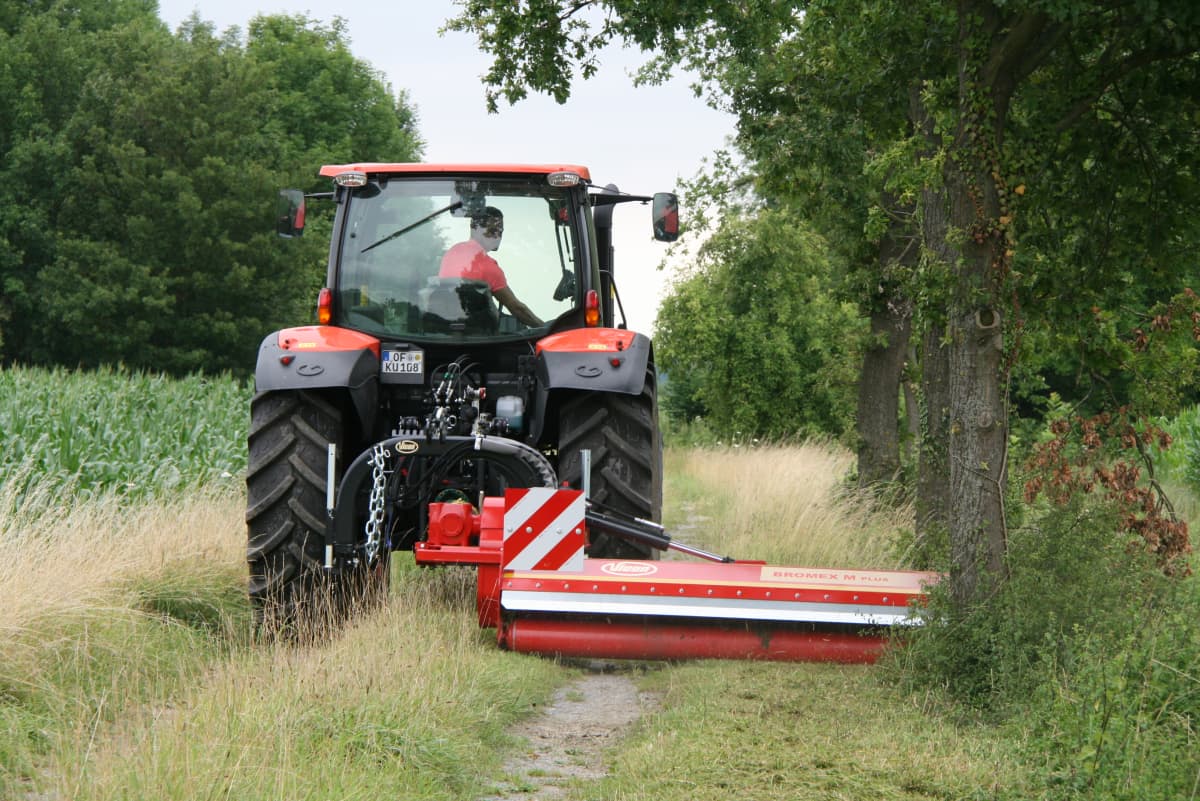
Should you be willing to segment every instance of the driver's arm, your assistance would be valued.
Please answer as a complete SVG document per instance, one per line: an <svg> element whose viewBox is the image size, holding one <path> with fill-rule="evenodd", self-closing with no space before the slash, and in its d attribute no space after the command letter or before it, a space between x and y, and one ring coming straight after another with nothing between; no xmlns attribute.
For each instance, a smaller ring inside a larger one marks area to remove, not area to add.
<svg viewBox="0 0 1200 801"><path fill-rule="evenodd" d="M494 291L493 296L503 306L509 309L516 318L527 326L536 327L543 325L543 321L538 318L523 302L518 299L509 287L505 286L504 288Z"/></svg>

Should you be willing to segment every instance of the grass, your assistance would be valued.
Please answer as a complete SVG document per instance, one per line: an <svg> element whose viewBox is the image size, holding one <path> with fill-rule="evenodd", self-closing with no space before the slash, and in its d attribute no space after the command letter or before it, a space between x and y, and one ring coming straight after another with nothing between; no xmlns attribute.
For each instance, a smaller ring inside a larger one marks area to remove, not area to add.
<svg viewBox="0 0 1200 801"><path fill-rule="evenodd" d="M738 797L766 801L857 799L953 799L1021 797L1019 769L1009 761L1010 746L994 729L955 721L898 694L883 681L877 669L861 667L726 662L689 664L649 675L664 696L663 712L650 719L613 756L613 771L596 792L580 794L578 798L669 801L720 801Z"/></svg>
<svg viewBox="0 0 1200 801"><path fill-rule="evenodd" d="M664 494L672 500L665 517L666 525L683 541L701 544L739 558L760 559L776 564L875 569L893 569L905 566L904 555L898 551L899 535L912 524L911 508L877 503L846 485L846 477L855 462L852 454L834 445L813 442L797 445L750 448L734 446L668 450L665 456L668 484Z"/></svg>
<svg viewBox="0 0 1200 801"><path fill-rule="evenodd" d="M663 695L662 711L643 720L637 731L611 754L611 774L595 786L577 792L571 798L610 801L724 801L729 798L776 799L917 799L1024 798L1024 780L1009 733L968 718L957 718L938 696L912 696L897 690L888 671L878 668L776 663L696 662L647 673L642 685ZM889 508L847 489L843 481L854 459L832 444L809 443L792 447L671 449L666 455L669 507L666 522L676 537L740 557L790 564L892 568L905 566L894 544L912 516L906 508Z"/></svg>
<svg viewBox="0 0 1200 801"><path fill-rule="evenodd" d="M167 714L146 715L113 732L94 753L83 792L72 797L88 799L155 798L321 799L334 798L471 798L482 789L484 778L498 770L507 725L544 696L558 667L548 662L501 653L484 640L457 600L446 601L446 574L412 572L401 578L403 593L383 610L326 646L303 648L276 647L241 651L214 669L204 682L175 700Z"/></svg>
<svg viewBox="0 0 1200 801"><path fill-rule="evenodd" d="M238 563L242 548L240 527L235 525L243 503L227 490L190 495L175 502L126 507L112 494L77 502L51 503L52 488L37 483L17 512L0 518L0 632L5 644L0 661L0 797L12 797L29 782L54 776L62 797L77 797L77 779L101 733L141 706L159 704L200 680L210 665L223 659L249 625Z"/></svg>
<svg viewBox="0 0 1200 801"><path fill-rule="evenodd" d="M226 487L170 500L98 495L77 504L51 503L52 489L33 484L20 513L6 518L1 538L0 622L8 644L1 658L0 796L69 799L296 799L359 798L452 799L480 797L501 778L511 722L531 712L576 671L550 660L502 652L474 623L472 571L415 569L407 558L397 558L387 607L323 646L266 646L252 641L244 592L242 496ZM878 670L715 662L668 666L645 674L649 688L664 694L666 704L613 753L611 778L571 789L580 798L798 797L855 797L860 790L886 798L926 798L910 788L928 787L949 798L976 781L996 782L999 747L987 733L939 722L891 688ZM689 507L672 507L669 516L712 515L706 542L738 543L757 557L760 546L780 548L780 518L794 512L776 496L758 516L740 517L711 486L718 479L734 493L760 485L753 455L729 454L723 474L709 470L710 455L672 453L670 486ZM808 528L828 541L808 550L799 531L786 532L788 553L804 563L828 553L841 564L854 557L850 546L834 547L833 518L854 509L838 492L836 451L817 448L763 452L773 474L809 469L798 463L819 460L811 475L826 477L826 491L796 501L815 508ZM873 529L885 538L892 521L871 517Z"/></svg>
<svg viewBox="0 0 1200 801"><path fill-rule="evenodd" d="M239 494L220 491L169 501L131 503L111 495L6 518L0 541L4 569L0 617L6 645L0 661L0 796L91 799L302 798L468 798L498 769L507 725L540 701L571 672L549 661L500 652L472 617L474 574L466 571L419 571L399 558L389 605L328 644L303 648L259 645L252 639L244 585L244 500Z"/></svg>
<svg viewBox="0 0 1200 801"><path fill-rule="evenodd" d="M15 484L0 487L0 506L15 509L0 519L0 632L10 634L112 603L128 601L114 594L113 586L131 586L135 580L149 587L160 584L177 587L173 590L189 596L193 590L178 587L180 580L196 590L209 586L218 576L228 578L236 568L244 547L244 532L238 519L244 505L241 495L225 487L134 505L127 504L114 494L99 495L81 503L72 499L68 491L50 482L42 482L25 491L24 503L17 504Z"/></svg>

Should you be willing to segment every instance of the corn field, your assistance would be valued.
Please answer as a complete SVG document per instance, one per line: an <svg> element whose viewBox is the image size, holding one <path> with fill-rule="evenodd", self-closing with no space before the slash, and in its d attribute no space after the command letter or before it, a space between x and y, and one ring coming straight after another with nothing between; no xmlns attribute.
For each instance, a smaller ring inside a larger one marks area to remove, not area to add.
<svg viewBox="0 0 1200 801"><path fill-rule="evenodd" d="M13 367L0 370L0 484L7 499L19 498L31 484L52 485L86 495L108 492L139 498L223 480L241 481L246 465L246 434L252 383L227 376L189 376L182 379L112 368L91 372Z"/></svg>

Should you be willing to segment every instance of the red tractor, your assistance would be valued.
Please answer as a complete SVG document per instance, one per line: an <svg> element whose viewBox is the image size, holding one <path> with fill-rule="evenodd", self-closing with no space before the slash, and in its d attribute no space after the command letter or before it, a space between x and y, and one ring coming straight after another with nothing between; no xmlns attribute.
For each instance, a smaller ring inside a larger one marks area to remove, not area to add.
<svg viewBox="0 0 1200 801"><path fill-rule="evenodd" d="M306 199L326 198L335 206L325 289L319 292L318 323L268 334L259 348L249 441L248 494L249 591L261 621L291 621L305 616L320 587L331 590L335 605L386 588L390 552L413 549L428 536L430 511L455 502L476 510L508 488L586 486L591 507L616 519L656 523L661 517L662 469L654 355L650 339L615 322L611 227L614 205L650 202L653 238L671 242L679 232L675 195L633 196L593 185L587 168L569 165L498 165L354 164L322 167L334 191L307 196L293 189L280 193L279 234L293 238L303 231ZM589 556L646 559L658 552L642 540L596 529L587 546ZM437 520L441 537L447 537L446 521Z"/></svg>

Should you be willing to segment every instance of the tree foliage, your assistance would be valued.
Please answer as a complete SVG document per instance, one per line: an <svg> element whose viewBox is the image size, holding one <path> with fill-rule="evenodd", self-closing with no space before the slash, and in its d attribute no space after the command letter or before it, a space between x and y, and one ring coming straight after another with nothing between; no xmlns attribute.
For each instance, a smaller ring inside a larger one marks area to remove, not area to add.
<svg viewBox="0 0 1200 801"><path fill-rule="evenodd" d="M0 5L0 105L15 112L0 121L0 354L4 361L92 366L111 362L176 372L251 369L255 347L267 331L310 319L323 251L317 238L280 244L272 235L274 193L283 185L310 186L322 161L412 159L419 151L414 112L370 67L350 54L340 22L328 27L302 16L257 17L244 37L235 28L221 36L195 15L172 35L158 19L154 2L64 2Z"/></svg>
<svg viewBox="0 0 1200 801"><path fill-rule="evenodd" d="M833 293L830 249L792 211L764 209L751 216L727 217L701 250L695 271L676 286L659 311L657 343L660 367L668 372L668 408L678 415L702 414L713 430L725 437L782 438L798 435L843 435L849 429L862 327L852 304L839 302Z"/></svg>

